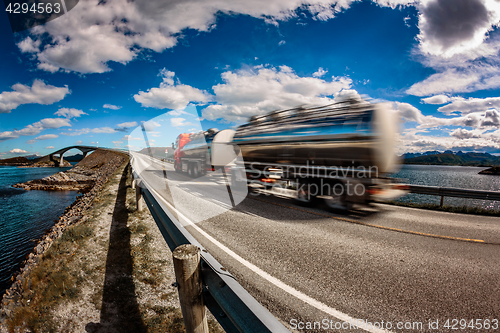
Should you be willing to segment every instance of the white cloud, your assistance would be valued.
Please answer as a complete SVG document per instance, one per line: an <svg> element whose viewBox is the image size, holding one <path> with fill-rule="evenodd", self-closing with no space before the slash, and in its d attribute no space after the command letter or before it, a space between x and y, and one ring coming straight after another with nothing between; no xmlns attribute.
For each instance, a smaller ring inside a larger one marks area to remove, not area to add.
<svg viewBox="0 0 500 333"><path fill-rule="evenodd" d="M479 112L457 116L450 118L442 118L431 116L424 116L420 110L410 104L406 103L395 102L396 108L399 112L401 117L405 120L411 122L418 122L417 129L434 128L445 126L456 126L480 128L486 128L498 126L500 125L500 113L494 109L487 110L483 112Z"/></svg>
<svg viewBox="0 0 500 333"><path fill-rule="evenodd" d="M485 112L484 117L484 118L481 123L481 127L487 127L491 126L499 128L500 124L500 113L496 110L492 109Z"/></svg>
<svg viewBox="0 0 500 333"><path fill-rule="evenodd" d="M397 8L399 6L405 6L417 4L420 1L418 0L371 0L374 2L383 7L390 7L393 9Z"/></svg>
<svg viewBox="0 0 500 333"><path fill-rule="evenodd" d="M129 128L137 126L139 124L135 121L131 122L127 122L116 125L118 126L114 129L117 131L123 132L127 132L129 129Z"/></svg>
<svg viewBox="0 0 500 333"><path fill-rule="evenodd" d="M78 145L82 144L82 141L80 140L78 141L74 144Z"/></svg>
<svg viewBox="0 0 500 333"><path fill-rule="evenodd" d="M54 134L45 134L47 135L42 135L35 138L35 140L43 140L54 139L58 137L58 135Z"/></svg>
<svg viewBox="0 0 500 333"><path fill-rule="evenodd" d="M156 127L160 127L162 126L158 123L152 120L145 122L141 122L145 130L145 131L150 132L154 132Z"/></svg>
<svg viewBox="0 0 500 333"><path fill-rule="evenodd" d="M419 96L425 96L443 93L455 93L460 92L473 91L478 89L477 85L481 78L479 73L473 70L459 70L454 68L450 68L440 73L433 74L428 78L411 86L407 91L408 94Z"/></svg>
<svg viewBox="0 0 500 333"><path fill-rule="evenodd" d="M56 129L62 127L71 127L70 121L68 119L58 118L45 118L33 124L33 126L38 127L40 127L44 129Z"/></svg>
<svg viewBox="0 0 500 333"><path fill-rule="evenodd" d="M419 44L413 54L426 66L435 69L436 73L424 80L413 85L407 92L419 96L426 96L445 93L460 93L499 88L500 84L500 36L497 30L500 19L500 2L493 0L423 0L415 6L419 9L419 24L420 32L418 36Z"/></svg>
<svg viewBox="0 0 500 333"><path fill-rule="evenodd" d="M56 112L55 111L54 115L62 116L67 118L68 119L81 117L83 115L89 115L81 110L73 108L61 108Z"/></svg>
<svg viewBox="0 0 500 333"><path fill-rule="evenodd" d="M492 59L492 61L498 60L498 66L496 66L482 64L480 60L465 62L469 66L465 68L457 67L454 63L448 64L446 68L439 68L439 73L434 74L423 81L413 84L407 91L407 93L418 96L427 96L436 94L472 92L482 90L500 88L500 58L496 59Z"/></svg>
<svg viewBox="0 0 500 333"><path fill-rule="evenodd" d="M311 77L300 77L290 68L284 65L278 68L270 67L256 66L252 69L233 72L229 71L222 74L223 83L213 87L217 104L209 106L203 110L203 117L210 120L220 119L237 122L245 120L250 116L260 114L274 110L293 107L306 104L311 105L323 105L333 102L334 96L338 95L344 89L349 89L352 82L350 78L340 77L334 77L330 82L319 78Z"/></svg>
<svg viewBox="0 0 500 333"><path fill-rule="evenodd" d="M23 52L35 53L38 63L38 68L52 72L60 69L85 73L100 73L109 71L108 62L112 61L125 64L136 58L141 49L149 49L157 52L161 52L176 45L181 32L186 29L201 31L208 31L214 28L218 14L242 14L263 19L270 24L296 17L296 8L309 11L316 20L329 20L338 12L349 7L353 0L312 0L306 3L300 0L259 0L255 1L237 0L231 1L205 0L181 1L139 0L135 1L119 0L109 0L104 2L97 0L89 0L78 3L78 10L73 10L55 20L32 29L30 37L17 44ZM48 42L43 47L39 48L39 39Z"/></svg>
<svg viewBox="0 0 500 333"><path fill-rule="evenodd" d="M116 130L110 127L101 127L99 128L92 128L94 129L89 128L85 128L74 130L70 130L67 132L60 133L61 135L72 136L76 136L83 135L91 133L101 133L107 134L116 133Z"/></svg>
<svg viewBox="0 0 500 333"><path fill-rule="evenodd" d="M314 78L315 77L321 77L325 75L328 71L323 69L321 66L317 71L312 74Z"/></svg>
<svg viewBox="0 0 500 333"><path fill-rule="evenodd" d="M450 114L452 118L443 118L431 116L424 116L420 110L409 104L396 102L395 105L401 116L405 121L417 123L414 128L408 128L404 130L401 136L401 144L399 147L399 153L424 151L429 150L444 150L451 149L455 151L460 150L476 150L480 151L489 150L496 150L500 149L500 112L494 109L483 110L467 114ZM431 134L437 130L442 134L440 135Z"/></svg>
<svg viewBox="0 0 500 333"><path fill-rule="evenodd" d="M47 105L52 104L61 100L70 92L67 86L63 87L57 87L45 84L42 80L35 79L31 87L18 83L12 86L13 91L5 92L0 93L0 113L9 113L20 105L25 104L40 104Z"/></svg>
<svg viewBox="0 0 500 333"><path fill-rule="evenodd" d="M139 124L135 121L131 122L127 122L123 123L117 125L118 128L128 128L133 127L138 125Z"/></svg>
<svg viewBox="0 0 500 333"><path fill-rule="evenodd" d="M420 110L410 104L406 103L404 103L396 102L397 109L399 112L400 116L404 119L408 121L412 121L416 122L421 123L424 121L425 117Z"/></svg>
<svg viewBox="0 0 500 333"><path fill-rule="evenodd" d="M12 131L6 131L4 132L0 132L0 142L12 139L15 139L19 137L19 135L17 135Z"/></svg>
<svg viewBox="0 0 500 333"><path fill-rule="evenodd" d="M500 6L498 2L494 0L422 0L419 6L419 25L420 33L418 37L421 50L425 53L447 57L466 52L480 46L488 36L488 32L494 29L497 25L500 19Z"/></svg>
<svg viewBox="0 0 500 333"><path fill-rule="evenodd" d="M36 135L46 129L56 129L62 127L70 127L71 125L69 119L57 118L46 118L32 124L28 125L20 130L8 131L4 132L0 132L0 142L12 139L20 138L18 137L22 136L27 136Z"/></svg>
<svg viewBox="0 0 500 333"><path fill-rule="evenodd" d="M172 118L170 119L171 123L171 126L176 127L188 126L192 126L193 124L189 122L188 121L187 123L185 118Z"/></svg>
<svg viewBox="0 0 500 333"><path fill-rule="evenodd" d="M27 151L17 148L15 148L11 150L8 152L17 154L24 153L28 153Z"/></svg>
<svg viewBox="0 0 500 333"><path fill-rule="evenodd" d="M469 151L500 150L500 130L489 132L485 130L468 130L459 128L449 132L449 136L443 135L438 136L434 135L429 135L425 130L415 129L408 129L403 131L398 149L399 154L406 152L420 152L430 150L451 150L456 151L460 150Z"/></svg>
<svg viewBox="0 0 500 333"><path fill-rule="evenodd" d="M171 110L173 111L169 111L168 114L172 116L179 116L183 114L190 115L192 115L183 110Z"/></svg>
<svg viewBox="0 0 500 333"><path fill-rule="evenodd" d="M130 135L126 135L120 140L136 141L143 141L144 139L133 137Z"/></svg>
<svg viewBox="0 0 500 333"><path fill-rule="evenodd" d="M53 146L49 146L44 149L55 149L55 147Z"/></svg>
<svg viewBox="0 0 500 333"><path fill-rule="evenodd" d="M480 138L481 136L480 137L481 132L478 133L477 131L470 131L466 129L460 128L458 128L456 129L450 133L451 136L460 139Z"/></svg>
<svg viewBox="0 0 500 333"><path fill-rule="evenodd" d="M115 110L118 110L122 108L123 107L119 106L108 104L104 104L103 107L104 108Z"/></svg>
<svg viewBox="0 0 500 333"><path fill-rule="evenodd" d="M104 133L108 134L110 133L114 133L116 132L115 129L114 129L110 127L103 127L99 128L95 128L90 131L93 133Z"/></svg>
<svg viewBox="0 0 500 333"><path fill-rule="evenodd" d="M196 103L205 104L211 100L211 96L206 92L190 86L174 82L173 78L175 74L174 72L168 71L164 68L160 73L163 78L163 82L161 83L159 88L152 88L145 92L141 91L134 96L135 101L139 103L144 107L151 107L161 109L183 109L190 103Z"/></svg>
<svg viewBox="0 0 500 333"><path fill-rule="evenodd" d="M41 40L39 39L35 41L28 36L27 38L23 40L19 43L17 45L21 51L21 52L26 53L35 53L39 51L40 43L41 45Z"/></svg>
<svg viewBox="0 0 500 333"><path fill-rule="evenodd" d="M451 115L455 112L458 112L464 115L472 113L484 112L492 108L499 109L500 111L500 97L490 97L482 99L480 98L471 98L467 99L459 97L453 98L451 103L441 107L437 110L447 115Z"/></svg>
<svg viewBox="0 0 500 333"><path fill-rule="evenodd" d="M450 97L449 97L445 95L436 95L431 97L425 98L423 98L422 101L427 104L444 104L450 101Z"/></svg>

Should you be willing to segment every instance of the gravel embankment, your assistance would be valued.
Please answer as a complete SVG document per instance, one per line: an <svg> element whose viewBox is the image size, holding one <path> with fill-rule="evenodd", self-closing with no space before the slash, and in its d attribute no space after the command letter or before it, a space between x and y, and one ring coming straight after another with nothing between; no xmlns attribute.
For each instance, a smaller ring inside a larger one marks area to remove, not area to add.
<svg viewBox="0 0 500 333"><path fill-rule="evenodd" d="M108 154L95 151L94 160L85 159L77 165L86 170L99 169L95 185L72 205L30 255L24 267L0 305L0 333L53 332L109 333L144 332L185 332L176 288L172 285L175 279L171 252L147 208L141 212L136 210L135 192L130 185L130 171L127 165L128 158L112 160ZM209 315L209 332L224 332L218 323Z"/></svg>
<svg viewBox="0 0 500 333"><path fill-rule="evenodd" d="M82 217L85 211L91 207L94 199L108 179L118 168L128 160L128 156L124 154L103 150L97 150L79 163L73 169L40 180L36 188L25 184L36 184L36 180L28 183L18 184L13 187L20 187L32 189L44 189L53 190L54 188L71 190L78 189L80 190L85 189L87 192L78 197L74 203L66 209L64 214L60 217L58 222L52 227L33 249L27 258L24 265L17 276L13 278L13 283L3 296L0 306L0 320L11 313L16 304L23 292L23 285L33 268L38 264L43 253L51 246L52 242L62 235L65 230L70 226L76 224ZM91 175L92 179L91 183L87 184L83 187L76 188L75 184L68 185L68 179L74 182L76 177L83 177L86 175Z"/></svg>

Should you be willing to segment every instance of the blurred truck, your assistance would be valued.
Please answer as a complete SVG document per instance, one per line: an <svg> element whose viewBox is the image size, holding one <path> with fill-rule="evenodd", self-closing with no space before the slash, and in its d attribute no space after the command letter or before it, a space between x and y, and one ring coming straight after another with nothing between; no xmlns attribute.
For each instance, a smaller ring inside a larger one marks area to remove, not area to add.
<svg viewBox="0 0 500 333"><path fill-rule="evenodd" d="M308 205L323 200L328 208L336 210L348 210L356 203L363 204L397 198L405 193L405 187L395 183L385 175L395 171L399 165L395 152L398 127L397 113L385 104L373 104L360 99L350 99L342 102L320 107L307 108L303 107L271 112L265 115L251 117L248 123L238 127L236 131L228 129L221 131L213 129L203 132L179 135L176 141L174 165L176 171L186 172L194 178L218 168L231 171L232 182L246 182L251 191L294 198L299 204Z"/></svg>

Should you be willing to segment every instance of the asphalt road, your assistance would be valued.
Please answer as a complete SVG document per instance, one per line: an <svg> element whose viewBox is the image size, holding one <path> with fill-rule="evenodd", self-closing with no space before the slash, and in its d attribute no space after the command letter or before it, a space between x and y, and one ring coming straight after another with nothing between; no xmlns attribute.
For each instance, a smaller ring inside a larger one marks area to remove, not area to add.
<svg viewBox="0 0 500 333"><path fill-rule="evenodd" d="M306 208L295 205L289 200L273 196L257 195L234 191L234 208L228 195L225 179L222 174L192 180L184 175L175 173L170 164L151 160L147 157L136 155L142 178L195 225L185 225L189 231L238 281L250 293L288 328L309 332L377 332L379 328L402 332L500 332L500 218L431 211L385 205L356 209L346 215L338 215L325 211L322 207ZM236 254L230 253L207 238L206 233ZM341 323L350 320L364 320L357 323L361 328ZM490 330L483 329L487 319L490 323ZM318 321L316 329L307 328Z"/></svg>

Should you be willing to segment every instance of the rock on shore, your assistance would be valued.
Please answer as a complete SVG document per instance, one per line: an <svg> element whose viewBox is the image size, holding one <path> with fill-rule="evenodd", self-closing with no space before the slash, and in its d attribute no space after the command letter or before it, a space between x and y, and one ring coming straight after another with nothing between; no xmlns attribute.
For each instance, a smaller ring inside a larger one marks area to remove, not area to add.
<svg viewBox="0 0 500 333"><path fill-rule="evenodd" d="M103 150L96 150L96 151L83 160L70 170L64 172L60 172L44 178L30 181L13 185L13 187L20 188L27 190L67 191L75 191L86 192L90 190L97 179L107 172L107 165L115 158L122 155L114 152Z"/></svg>
<svg viewBox="0 0 500 333"><path fill-rule="evenodd" d="M29 159L25 157L18 157L6 159L0 159L0 166L17 166L22 168L45 167L60 167L59 158L53 158L53 160L49 160L47 155L41 158L33 159ZM70 167L71 163L63 159L63 163L62 167Z"/></svg>
<svg viewBox="0 0 500 333"><path fill-rule="evenodd" d="M63 165L60 165L59 159L55 159L51 161L41 161L33 163L26 165L22 165L18 167L22 168L29 168L48 167L70 167L71 163L63 159Z"/></svg>
<svg viewBox="0 0 500 333"><path fill-rule="evenodd" d="M0 161L0 165L3 166L27 166L33 163L32 161L24 157L14 157L16 158L2 159Z"/></svg>
<svg viewBox="0 0 500 333"><path fill-rule="evenodd" d="M495 175L500 175L500 167L491 167L491 168L484 170L480 171L478 174Z"/></svg>

